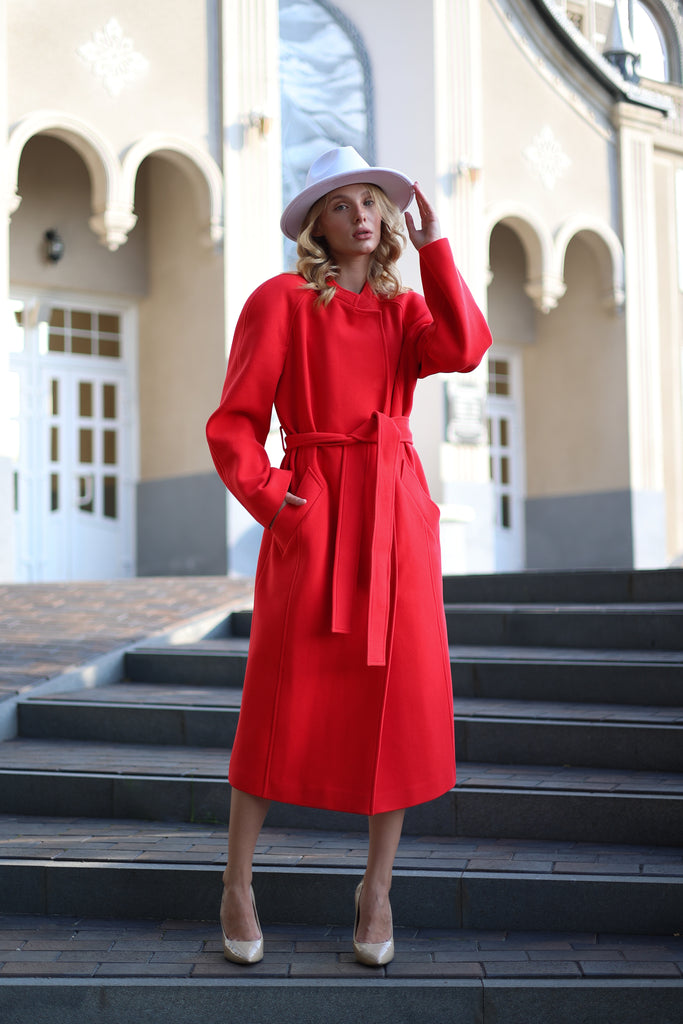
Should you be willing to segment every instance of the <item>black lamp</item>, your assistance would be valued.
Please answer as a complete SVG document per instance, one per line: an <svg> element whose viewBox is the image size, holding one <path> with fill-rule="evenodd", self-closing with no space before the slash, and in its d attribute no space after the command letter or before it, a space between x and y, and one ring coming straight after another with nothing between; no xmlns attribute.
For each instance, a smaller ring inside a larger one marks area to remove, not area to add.
<svg viewBox="0 0 683 1024"><path fill-rule="evenodd" d="M50 229L46 231L44 236L46 256L48 261L55 263L59 262L64 255L65 245L63 240L56 229Z"/></svg>

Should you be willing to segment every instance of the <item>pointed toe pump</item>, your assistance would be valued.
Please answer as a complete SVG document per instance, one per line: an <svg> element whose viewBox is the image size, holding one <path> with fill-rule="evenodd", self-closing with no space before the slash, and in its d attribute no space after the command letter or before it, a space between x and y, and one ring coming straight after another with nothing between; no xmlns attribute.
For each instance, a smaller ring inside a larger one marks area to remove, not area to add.
<svg viewBox="0 0 683 1024"><path fill-rule="evenodd" d="M360 902L363 885L361 880L355 891L355 920L353 934L353 949L357 961L368 966L381 966L390 962L394 956L393 924L392 933L389 939L379 943L361 942L356 939L360 916Z"/></svg>
<svg viewBox="0 0 683 1024"><path fill-rule="evenodd" d="M256 907L253 889L250 887L251 899L257 926L259 930L259 938L254 940L240 940L227 938L221 924L223 943L223 952L226 960L239 964L255 964L263 959L264 951L263 935Z"/></svg>

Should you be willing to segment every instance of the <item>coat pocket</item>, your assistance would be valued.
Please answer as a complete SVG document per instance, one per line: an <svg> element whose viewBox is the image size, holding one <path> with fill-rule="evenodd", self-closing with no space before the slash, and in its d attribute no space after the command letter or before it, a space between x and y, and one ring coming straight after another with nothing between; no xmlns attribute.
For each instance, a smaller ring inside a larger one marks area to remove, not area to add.
<svg viewBox="0 0 683 1024"><path fill-rule="evenodd" d="M409 494L421 515L433 532L438 536L439 530L440 510L420 481L417 475L407 462L403 462L401 469L401 482Z"/></svg>
<svg viewBox="0 0 683 1024"><path fill-rule="evenodd" d="M306 499L306 505L298 506L287 504L278 512L270 528L278 547L283 555L292 538L312 509L323 489L323 484L313 469L309 467L305 472L301 480L292 492Z"/></svg>

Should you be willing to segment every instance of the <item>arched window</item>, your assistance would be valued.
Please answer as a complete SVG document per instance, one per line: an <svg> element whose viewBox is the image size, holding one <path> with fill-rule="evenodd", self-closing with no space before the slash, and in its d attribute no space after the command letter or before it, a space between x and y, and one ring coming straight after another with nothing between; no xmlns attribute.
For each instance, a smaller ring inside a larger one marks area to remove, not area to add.
<svg viewBox="0 0 683 1024"><path fill-rule="evenodd" d="M357 30L339 10L326 0L279 0L283 199L284 205L303 187L308 168L319 155L336 146L352 145L370 162L374 161L374 131L372 111L372 86L369 59Z"/></svg>
<svg viewBox="0 0 683 1024"><path fill-rule="evenodd" d="M633 30L634 42L641 57L637 72L643 77L664 82L670 80L670 63L665 34L653 12L646 4L638 0L634 5L633 15L634 19Z"/></svg>

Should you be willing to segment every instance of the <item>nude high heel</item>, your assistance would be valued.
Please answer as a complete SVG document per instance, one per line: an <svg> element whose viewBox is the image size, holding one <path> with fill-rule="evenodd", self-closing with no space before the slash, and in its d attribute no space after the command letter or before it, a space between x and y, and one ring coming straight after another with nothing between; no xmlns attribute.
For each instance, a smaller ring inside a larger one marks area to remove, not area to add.
<svg viewBox="0 0 683 1024"><path fill-rule="evenodd" d="M223 945L223 951L225 959L238 964L255 964L263 959L264 951L264 940L256 907L253 889L250 885L251 899L257 926L260 934L257 940L241 940L231 939L226 936L221 923Z"/></svg>
<svg viewBox="0 0 683 1024"><path fill-rule="evenodd" d="M392 933L389 939L379 943L361 942L356 938L360 915L360 901L363 885L361 880L355 891L355 920L353 934L353 947L356 960L366 965L373 966L380 966L389 963L394 957L393 923L392 927Z"/></svg>

